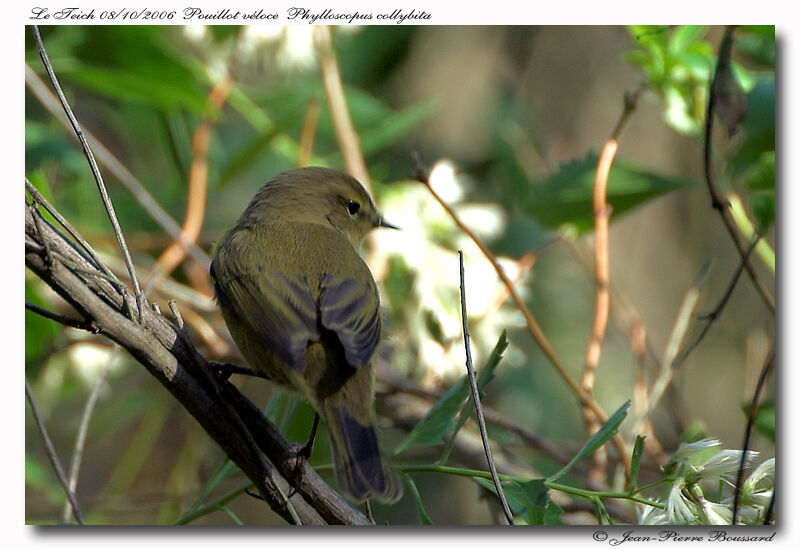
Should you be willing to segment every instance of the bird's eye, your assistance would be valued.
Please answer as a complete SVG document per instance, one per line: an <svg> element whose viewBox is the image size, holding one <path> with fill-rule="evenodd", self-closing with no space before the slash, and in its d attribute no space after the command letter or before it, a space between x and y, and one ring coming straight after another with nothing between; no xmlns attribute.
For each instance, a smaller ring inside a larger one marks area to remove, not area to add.
<svg viewBox="0 0 800 550"><path fill-rule="evenodd" d="M357 202L353 200L349 200L347 204L347 209L350 215L353 216L355 215L359 212L360 208L360 204Z"/></svg>

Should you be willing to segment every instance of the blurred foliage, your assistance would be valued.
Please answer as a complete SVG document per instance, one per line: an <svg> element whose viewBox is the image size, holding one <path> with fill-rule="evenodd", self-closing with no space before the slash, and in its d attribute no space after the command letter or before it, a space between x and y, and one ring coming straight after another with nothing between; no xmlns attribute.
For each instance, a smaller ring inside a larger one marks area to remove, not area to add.
<svg viewBox="0 0 800 550"><path fill-rule="evenodd" d="M519 313L509 305L492 269L419 183L411 182L410 152L438 129L440 113L461 98L430 94L408 103L396 89L409 79L425 80L407 69L438 39L435 28L392 26L336 29L334 38L348 105L373 180L376 199L403 234L379 236L387 261L381 289L390 315L386 355L395 370L443 395L410 433L387 430L385 449L411 457L448 455L454 434L470 425L471 405L464 370L454 250L465 250L471 328L481 387L491 403L544 436L564 443L577 463L616 433L625 414L621 408L595 438L586 438L577 408L524 330ZM261 182L298 163L304 120L318 106L312 163L342 168L342 160L308 28L258 27L42 26L46 49L80 123L114 153L174 219L183 220L194 129L206 118L212 119L206 217L199 243L206 251L239 214ZM243 498L243 478L151 378L128 358L111 364L108 342L98 336L78 334L25 311L26 374L43 409L62 460L69 456L84 402L100 369L110 369L89 432L79 492L92 523L260 523L264 509ZM571 242L593 229L592 193L599 143L565 160L531 170L531 160L547 136L537 133L538 120L513 77L515 62L524 67L540 29L494 29L509 50L490 75L500 92L484 96L482 106L493 105L484 127L486 150L453 168L438 162L437 144L424 157L448 202L499 255L503 265L558 347L580 356L589 319L564 268L545 266L532 277L520 261L524 254L560 236ZM762 235L775 227L775 130L774 27L742 27L737 29L732 70L737 84L747 95L748 111L738 134L723 151L725 189L740 193ZM658 99L667 125L700 143L720 28L693 26L631 26L628 60ZM85 161L70 135L26 88L25 173L30 180L103 255L119 255ZM623 149L612 168L607 189L614 220L669 193L703 189L696 175L677 165L669 174L626 157ZM459 507L445 504L437 492L451 489L446 479L429 486L430 472L403 476L407 496L395 507L374 506L377 523L454 523ZM146 274L171 240L112 176L106 175L109 190L138 267ZM63 502L30 420L26 426L26 516L30 522L57 522ZM503 481L504 493L521 524L560 524L565 518L541 477ZM291 440L304 441L314 413L308 404L258 381L240 382ZM489 425L489 434L517 464L549 473L564 466L523 446L514 431ZM70 316L69 308L28 275L25 300ZM235 85L219 113L209 106L208 93L229 69ZM321 432L311 460L330 480L328 438ZM201 294L209 292L187 264L174 272L171 278ZM760 432L774 438L774 405L763 403L757 425ZM46 80L31 34L26 32L26 64ZM491 481L466 473L483 491L495 491ZM224 336L219 314L199 312ZM653 468L643 459L640 476L652 482ZM470 503L477 489L474 482L458 500ZM618 116L619 103L597 106ZM166 295L157 289L153 299L165 308ZM466 96L473 81L458 74ZM443 48L454 59L462 45ZM592 501L603 519L600 497Z"/></svg>
<svg viewBox="0 0 800 550"><path fill-rule="evenodd" d="M529 185L527 195L520 206L522 211L536 219L543 226L554 229L567 227L577 235L594 228L594 215L592 203L594 185L598 159L597 154L591 153L584 158L561 166L558 171L544 180ZM612 208L612 215L616 216L644 202L663 194L696 182L683 178L671 178L660 176L622 162L617 162L612 166L608 179L607 202Z"/></svg>

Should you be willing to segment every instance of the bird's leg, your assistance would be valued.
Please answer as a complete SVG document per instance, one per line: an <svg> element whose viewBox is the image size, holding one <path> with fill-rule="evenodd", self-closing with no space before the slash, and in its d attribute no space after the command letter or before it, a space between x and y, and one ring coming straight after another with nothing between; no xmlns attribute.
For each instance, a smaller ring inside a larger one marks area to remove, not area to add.
<svg viewBox="0 0 800 550"><path fill-rule="evenodd" d="M208 365L215 371L222 380L227 381L232 374L240 374L250 376L254 376L263 378L267 378L267 376L250 368L228 363L224 363L213 361L208 361Z"/></svg>
<svg viewBox="0 0 800 550"><path fill-rule="evenodd" d="M294 476L296 486L302 479L302 471L303 465L310 457L313 451L313 446L320 419L319 413L315 413L310 435L308 440L304 445L296 450L296 459ZM296 487L293 487L288 496L289 498L296 493Z"/></svg>
<svg viewBox="0 0 800 550"><path fill-rule="evenodd" d="M311 456L318 426L320 419L320 415L317 413L315 413L310 435L308 440L297 452L298 457L302 456L307 459Z"/></svg>

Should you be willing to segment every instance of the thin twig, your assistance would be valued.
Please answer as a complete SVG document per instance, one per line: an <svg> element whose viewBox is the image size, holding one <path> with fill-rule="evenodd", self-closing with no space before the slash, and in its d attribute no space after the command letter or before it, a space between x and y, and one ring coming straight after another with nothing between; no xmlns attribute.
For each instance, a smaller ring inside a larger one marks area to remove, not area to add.
<svg viewBox="0 0 800 550"><path fill-rule="evenodd" d="M728 201L717 186L712 176L712 143L714 112L716 97L716 84L720 74L720 68L724 63L728 63L731 53L735 26L727 26L721 42L717 62L711 84L709 88L709 98L706 113L705 123L703 164L705 179L712 201L712 208L718 211L725 227L732 240L759 295L772 314L774 314L775 308L774 299L755 271L742 244L739 240L735 224L732 220Z"/></svg>
<svg viewBox="0 0 800 550"><path fill-rule="evenodd" d="M359 145L360 140L351 120L347 105L337 59L332 45L331 27L315 25L312 30L315 41L315 45L319 56L323 82L331 113L338 143L343 155L346 170L364 185L367 190L371 192L369 177L364 158Z"/></svg>
<svg viewBox="0 0 800 550"><path fill-rule="evenodd" d="M169 235L174 239L181 239L181 230L179 225L164 209L148 191L146 187L99 141L90 131L84 129L84 135L91 144L93 151L100 162L131 194L148 215ZM27 63L25 69L25 79L27 87L39 101L44 108L49 112L66 128L70 128L69 120L63 115L57 99ZM189 249L191 255L205 266L210 265L210 259L206 253L195 244L189 243L184 243Z"/></svg>
<svg viewBox="0 0 800 550"><path fill-rule="evenodd" d="M100 259L94 249L90 246L58 211L50 204L33 184L25 177L26 191L30 194L34 204L42 206L67 232L83 249L95 263L96 267L117 284L118 287L124 288L124 286L112 272Z"/></svg>
<svg viewBox="0 0 800 550"><path fill-rule="evenodd" d="M590 408L597 417L601 424L607 420L607 415L591 395L587 395L578 384L565 369L538 323L497 260L495 256L478 237L459 217L454 211L431 186L429 179L424 170L419 155L414 153L413 160L415 167L417 181L425 185L435 199L449 215L457 226L472 240L491 264L502 282L507 289L512 300L523 315L530 333L544 354L582 405ZM612 439L627 472L630 466L630 458L623 439L618 433Z"/></svg>
<svg viewBox="0 0 800 550"><path fill-rule="evenodd" d="M513 516L508 505L502 486L499 479L493 459L480 400L470 348L470 337L468 324L465 291L463 253L459 249L460 279L460 291L462 323L466 356L466 367L476 415L487 460L495 487L509 525L513 525Z"/></svg>
<svg viewBox="0 0 800 550"><path fill-rule="evenodd" d="M757 413L759 408L759 402L767 379L775 364L775 351L773 347L767 357L758 379L751 403L742 447L742 454L737 474L736 486L732 511L732 525L736 525L737 518L742 485L744 481L744 473L748 451Z"/></svg>
<svg viewBox="0 0 800 550"><path fill-rule="evenodd" d="M725 293L715 308L708 313L700 315L699 319L707 321L698 335L673 362L672 367L675 368L680 367L697 347L705 337L714 322L718 319L729 300L744 269L745 265L745 261L740 261L739 265L726 289ZM755 247L760 240L760 236L757 235L755 239L751 244L746 251L746 257L749 257Z"/></svg>
<svg viewBox="0 0 800 550"><path fill-rule="evenodd" d="M692 316L700 296L699 286L705 281L711 265L707 263L693 282L691 286L687 291L681 304L670 334L661 364L661 370L650 391L650 396L648 406L648 411L652 411L657 405L670 383L675 371L672 367L674 360L677 356L682 342L688 330ZM637 433L641 426L635 424L634 428Z"/></svg>
<svg viewBox="0 0 800 550"><path fill-rule="evenodd" d="M84 320L79 320L57 314L30 302L26 301L25 306L26 309L41 316L59 323L66 326L88 331L97 334L99 329L94 323Z"/></svg>
<svg viewBox="0 0 800 550"><path fill-rule="evenodd" d="M70 462L69 483L70 490L74 493L76 489L85 446L89 423L107 375L113 362L119 354L120 348L119 344L114 344L110 358L99 372L93 384L92 389L85 405L75 442L72 457ZM64 505L63 522L69 522L73 509L72 504L68 499Z"/></svg>
<svg viewBox="0 0 800 550"><path fill-rule="evenodd" d="M82 147L96 183L105 208L126 264L136 299L140 323L143 319L144 297L136 276L134 265L118 220L95 159L81 128L71 109L60 85L45 49L38 26L34 25L32 29L33 33L41 59L63 108Z"/></svg>
<svg viewBox="0 0 800 550"><path fill-rule="evenodd" d="M26 378L25 383L25 391L34 419L34 421L42 437L46 453L53 467L57 477L73 507L76 520L81 525L85 524L84 516L75 496L70 487L51 440L43 423L31 389Z"/></svg>

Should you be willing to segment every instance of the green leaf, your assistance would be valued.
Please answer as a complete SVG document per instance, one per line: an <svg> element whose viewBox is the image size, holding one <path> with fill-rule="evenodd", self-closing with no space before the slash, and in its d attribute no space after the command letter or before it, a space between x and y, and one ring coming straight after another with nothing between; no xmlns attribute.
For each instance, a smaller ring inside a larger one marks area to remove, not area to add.
<svg viewBox="0 0 800 550"><path fill-rule="evenodd" d="M627 415L627 410L631 404L630 399L620 407L587 442L570 462L560 470L546 479L549 481L554 481L558 479L568 472L581 460L592 453L616 434L621 423Z"/></svg>
<svg viewBox="0 0 800 550"><path fill-rule="evenodd" d="M98 94L123 102L136 102L168 110L177 109L183 107L188 108L196 112L203 112L206 108L207 102L204 94L200 93L192 86L187 86L185 82L174 82L161 78L154 78L150 75L124 69L83 66L74 70L64 72L64 76L76 83Z"/></svg>
<svg viewBox="0 0 800 550"><path fill-rule="evenodd" d="M442 396L426 415L391 453L392 457L411 447L423 445L435 445L443 443L447 436L464 423L459 421L461 412L468 402L469 394L469 381L465 374L446 394ZM479 375L477 383L480 392L493 376L494 371L508 345L507 334L504 330L486 365Z"/></svg>
<svg viewBox="0 0 800 550"><path fill-rule="evenodd" d="M381 118L376 125L369 128L360 129L360 141L363 153L366 157L372 155L396 143L402 138L421 124L432 115L437 108L437 103L430 101L415 105Z"/></svg>
<svg viewBox="0 0 800 550"><path fill-rule="evenodd" d="M669 52L674 55L686 52L691 46L702 39L706 32L706 27L697 25L681 25L676 27L669 41Z"/></svg>
<svg viewBox="0 0 800 550"><path fill-rule="evenodd" d="M406 483L414 500L420 520L421 525L432 525L434 524L425 509L415 483L411 477L408 474L400 473Z"/></svg>
<svg viewBox="0 0 800 550"><path fill-rule="evenodd" d="M510 508L514 514L520 516L530 525L562 525L560 517L563 511L559 506L550 499L544 479L534 479L525 482L509 481L501 482L502 489ZM497 496L497 491L492 480L475 477L474 480Z"/></svg>
<svg viewBox="0 0 800 550"><path fill-rule="evenodd" d="M638 435L637 436L632 453L631 463L628 482L630 488L634 488L638 487L638 476L641 458L643 453L646 436Z"/></svg>
<svg viewBox="0 0 800 550"><path fill-rule="evenodd" d="M455 418L467 397L468 381L466 377L462 377L450 390L437 401L428 413L389 455L394 456L411 447L423 445L434 445L443 443L446 434L452 431L456 425Z"/></svg>
<svg viewBox="0 0 800 550"><path fill-rule="evenodd" d="M729 166L733 174L738 174L746 171L758 163L764 154L775 150L775 87L774 74L758 79L753 89L748 95L748 110L743 123L742 140L729 162Z"/></svg>
<svg viewBox="0 0 800 550"><path fill-rule="evenodd" d="M198 85L199 77L192 69L186 55L172 50L165 40L163 27L131 25L127 26L95 26L84 29L76 41L70 44L71 50L59 52L67 59L54 66L60 77L115 100L137 102L164 109L187 108L201 113L207 108L206 91Z"/></svg>
<svg viewBox="0 0 800 550"><path fill-rule="evenodd" d="M775 190L775 150L764 152L759 158L757 163L747 172L744 182L747 187L752 190Z"/></svg>
<svg viewBox="0 0 800 550"><path fill-rule="evenodd" d="M592 228L594 223L592 196L598 156L592 152L582 159L574 161L561 167L558 171L544 180L531 184L522 202L523 212L531 216L544 226L555 229L565 225L573 227L580 233ZM693 183L690 179L682 178L670 178L657 175L618 161L613 164L609 175L607 191L607 201L613 208L612 216L616 216L648 200L665 193Z"/></svg>

